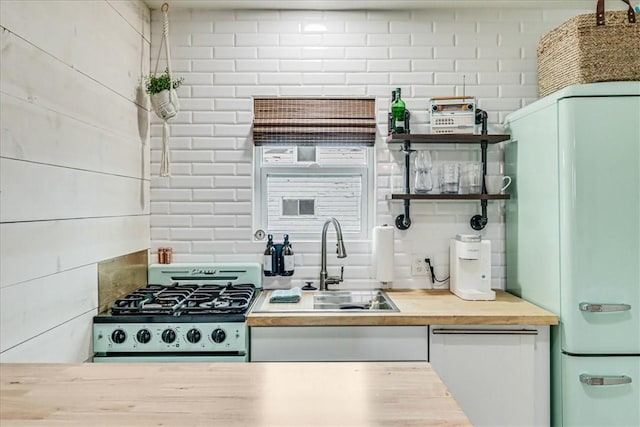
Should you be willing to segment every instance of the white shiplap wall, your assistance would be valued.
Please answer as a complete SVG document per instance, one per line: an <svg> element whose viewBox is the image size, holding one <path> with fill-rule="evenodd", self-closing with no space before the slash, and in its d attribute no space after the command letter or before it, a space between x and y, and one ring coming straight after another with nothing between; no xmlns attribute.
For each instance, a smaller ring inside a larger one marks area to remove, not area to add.
<svg viewBox="0 0 640 427"><path fill-rule="evenodd" d="M0 74L1 141L0 162L0 295L1 310L0 361L83 362L91 356L91 322L98 306L97 265L100 261L148 248L150 244L150 191L148 113L146 97L140 89L141 76L148 73L150 58L150 11L141 1L4 1L0 2L1 49Z"/></svg>
<svg viewBox="0 0 640 427"><path fill-rule="evenodd" d="M537 99L536 48L541 36L581 10L529 8L475 9L456 8L407 11L245 11L177 10L171 13L171 42L174 72L186 79L179 91L182 110L171 126L172 178L158 178L161 127L152 121L152 144L151 227L152 247L173 246L176 261L228 261L259 260L265 243L252 241L251 216L251 147L252 96L374 96L377 100L379 138L377 146L376 224L391 223L402 208L401 202L386 202L385 195L391 191L393 173L401 156L390 152L383 139L391 89L401 86L406 103L413 113L413 132L418 134L428 119L428 99L433 96L463 95L463 74L466 80L466 95L477 96L479 107L489 112L490 122L500 123L507 114ZM479 203L443 202L412 202L412 227L406 231L396 231L394 287L430 287L426 280L410 276L412 255L428 255L435 261L437 277L448 276L448 241L458 233L472 233L468 219L479 211ZM501 203L489 203L489 224L481 234L493 242L493 287L504 287L504 223ZM356 286L371 277L371 242L348 242L345 275ZM297 267L293 280L319 277L320 242L293 242ZM478 148L435 146L434 162L479 160ZM152 57L156 55L161 33L161 13L152 11ZM491 147L489 171L496 173L500 166L500 151ZM340 262L330 255L330 264L337 266Z"/></svg>

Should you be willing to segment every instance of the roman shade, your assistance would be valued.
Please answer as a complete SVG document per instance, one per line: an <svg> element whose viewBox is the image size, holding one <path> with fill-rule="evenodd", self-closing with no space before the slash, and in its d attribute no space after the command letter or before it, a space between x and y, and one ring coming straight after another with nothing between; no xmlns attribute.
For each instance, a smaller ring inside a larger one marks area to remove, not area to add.
<svg viewBox="0 0 640 427"><path fill-rule="evenodd" d="M281 144L292 145L374 145L376 134L375 107L375 99L371 98L254 98L253 145Z"/></svg>

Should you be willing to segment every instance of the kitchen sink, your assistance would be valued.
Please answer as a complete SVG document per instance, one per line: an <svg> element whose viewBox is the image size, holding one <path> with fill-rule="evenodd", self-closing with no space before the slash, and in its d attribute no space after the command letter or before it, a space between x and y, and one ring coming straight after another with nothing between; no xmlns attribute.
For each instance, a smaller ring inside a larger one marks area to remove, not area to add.
<svg viewBox="0 0 640 427"><path fill-rule="evenodd" d="M353 313L364 312L398 312L400 311L390 298L383 290L371 289L369 290L346 290L303 292L301 300L296 303L270 303L269 300L270 291L263 292L256 303L253 313L312 312L348 312Z"/></svg>
<svg viewBox="0 0 640 427"><path fill-rule="evenodd" d="M399 311L387 295L382 290L346 290L342 291L322 291L313 294L313 309L318 310L363 310L386 311Z"/></svg>

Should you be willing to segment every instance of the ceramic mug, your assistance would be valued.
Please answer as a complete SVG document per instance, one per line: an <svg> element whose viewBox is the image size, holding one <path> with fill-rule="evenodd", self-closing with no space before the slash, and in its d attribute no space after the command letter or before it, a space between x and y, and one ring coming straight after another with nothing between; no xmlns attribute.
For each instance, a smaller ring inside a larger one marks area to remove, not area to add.
<svg viewBox="0 0 640 427"><path fill-rule="evenodd" d="M508 188L511 183L511 179L509 176L499 175L485 175L485 183L488 194L504 194L504 191Z"/></svg>

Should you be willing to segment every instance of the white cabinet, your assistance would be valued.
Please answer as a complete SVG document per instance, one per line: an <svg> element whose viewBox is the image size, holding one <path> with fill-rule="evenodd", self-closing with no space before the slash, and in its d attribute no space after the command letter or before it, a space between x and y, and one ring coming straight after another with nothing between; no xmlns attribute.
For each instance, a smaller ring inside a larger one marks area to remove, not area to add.
<svg viewBox="0 0 640 427"><path fill-rule="evenodd" d="M255 362L278 361L428 361L428 326L314 326L286 327L251 327L250 361Z"/></svg>
<svg viewBox="0 0 640 427"><path fill-rule="evenodd" d="M549 326L434 326L430 328L430 362L474 426L549 426L550 419Z"/></svg>

